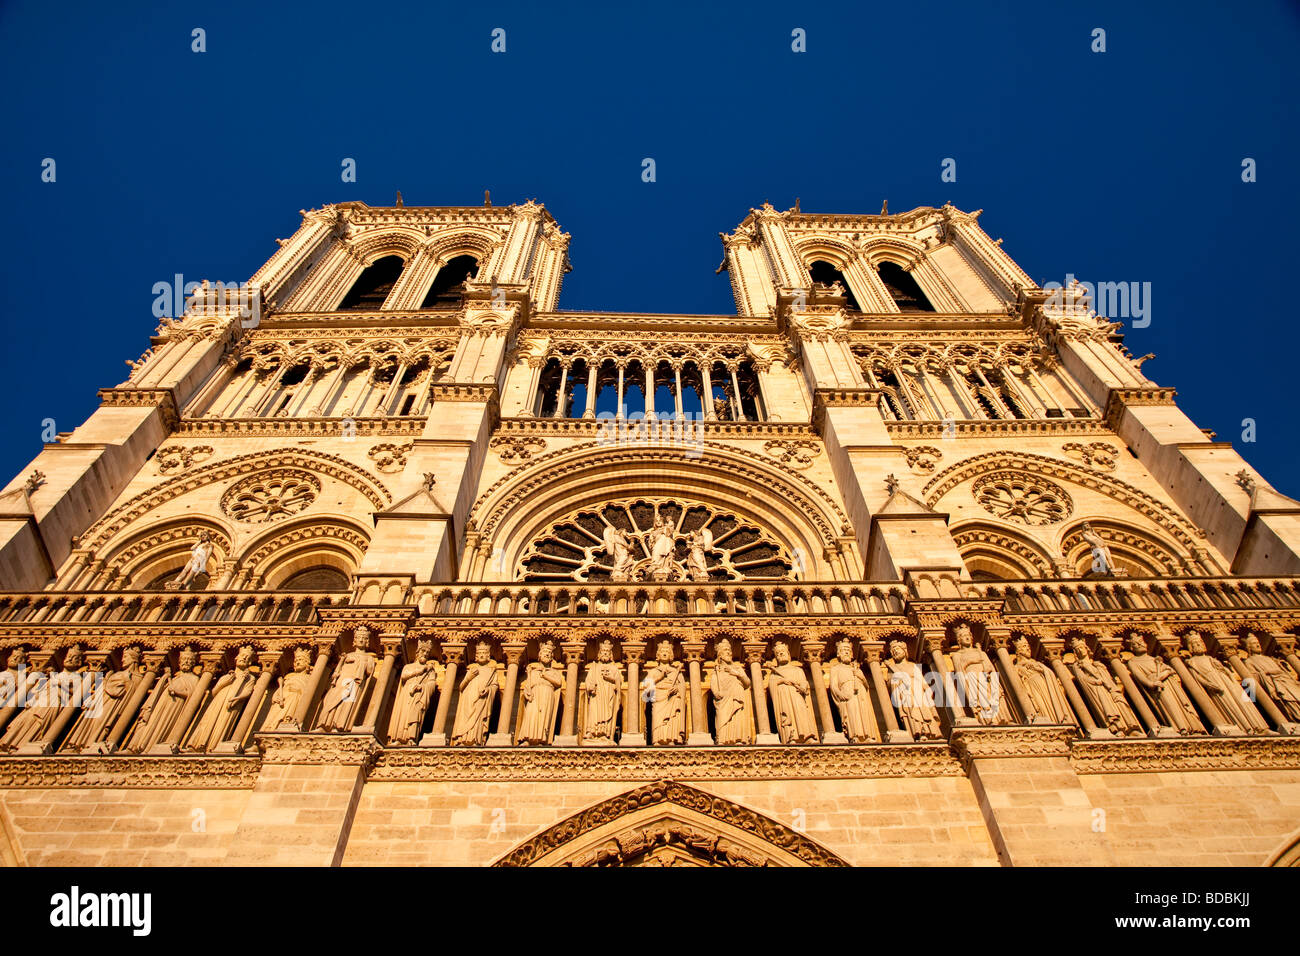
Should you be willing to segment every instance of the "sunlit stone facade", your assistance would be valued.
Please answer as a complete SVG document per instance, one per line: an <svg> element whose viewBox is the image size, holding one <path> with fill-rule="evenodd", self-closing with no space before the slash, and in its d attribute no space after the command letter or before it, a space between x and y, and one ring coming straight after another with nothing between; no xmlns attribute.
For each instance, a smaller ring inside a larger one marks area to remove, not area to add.
<svg viewBox="0 0 1300 956"><path fill-rule="evenodd" d="M570 238L541 204L504 207L378 208L350 202L310 211L238 298L211 284L196 292L84 424L50 444L0 495L0 860L32 864L470 864L474 865L1237 864L1294 863L1300 814L1300 507L1178 410L1173 389L1149 380L1081 289L1041 290L968 214L947 205L892 215L822 215L762 206L722 239L736 315L565 312L558 304Z"/></svg>

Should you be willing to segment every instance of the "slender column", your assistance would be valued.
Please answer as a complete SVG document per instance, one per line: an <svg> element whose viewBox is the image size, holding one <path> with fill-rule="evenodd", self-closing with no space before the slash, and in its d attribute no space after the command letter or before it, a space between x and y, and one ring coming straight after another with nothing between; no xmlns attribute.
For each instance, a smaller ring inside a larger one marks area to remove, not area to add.
<svg viewBox="0 0 1300 956"><path fill-rule="evenodd" d="M299 703L297 711L294 715L297 725L304 732L310 729L308 725L308 719L313 709L328 666L332 641L322 642L317 646L317 656L312 669L307 686Z"/></svg>
<svg viewBox="0 0 1300 956"><path fill-rule="evenodd" d="M416 400L411 407L411 415L416 416L423 415L428 404L435 381L436 371L431 357L426 373L425 381L419 392Z"/></svg>
<svg viewBox="0 0 1300 956"><path fill-rule="evenodd" d="M1061 684L1068 701L1077 718L1084 733L1088 738L1113 736L1108 730L1098 727L1092 718L1089 710L1078 690L1072 676L1062 660L1060 649L1044 643L1043 654Z"/></svg>
<svg viewBox="0 0 1300 956"><path fill-rule="evenodd" d="M245 750L246 741L251 730L253 722L261 708L276 669L276 662L263 667L260 673L231 738L220 742L212 752L242 754Z"/></svg>
<svg viewBox="0 0 1300 956"><path fill-rule="evenodd" d="M1287 733L1290 723L1257 679L1245 666L1234 648L1227 650L1227 660L1243 685L1243 690L1248 686L1253 701L1269 720L1283 733Z"/></svg>
<svg viewBox="0 0 1300 956"><path fill-rule="evenodd" d="M302 383L298 386L299 392L297 400L293 403L289 415L296 418L302 411L322 368L320 361L312 361Z"/></svg>
<svg viewBox="0 0 1300 956"><path fill-rule="evenodd" d="M1142 723L1147 727L1149 736L1169 736L1178 733L1171 728L1165 728L1158 721L1130 675L1118 652L1107 649L1110 667L1120 681Z"/></svg>
<svg viewBox="0 0 1300 956"><path fill-rule="evenodd" d="M399 391L403 379L407 370L407 362L403 359L399 363L393 379L386 390L379 404L379 409L384 416L390 415L392 402Z"/></svg>
<svg viewBox="0 0 1300 956"><path fill-rule="evenodd" d="M732 400L734 421L745 421L741 391L738 384L737 369L735 365L729 365L728 370L730 374L733 390Z"/></svg>
<svg viewBox="0 0 1300 956"><path fill-rule="evenodd" d="M624 366L620 363L617 367L618 372L617 395L617 402L616 419L621 420L626 418L624 403Z"/></svg>
<svg viewBox="0 0 1300 956"><path fill-rule="evenodd" d="M803 646L803 656L808 669L822 730L820 737L822 743L847 743L847 739L842 732L836 731L834 723L822 665L823 644L816 642L806 642Z"/></svg>
<svg viewBox="0 0 1300 956"><path fill-rule="evenodd" d="M234 399L221 411L221 417L240 417L243 413L245 406L249 403L259 386L259 370L254 363L249 369L247 374L249 380L246 388L236 388Z"/></svg>
<svg viewBox="0 0 1300 956"><path fill-rule="evenodd" d="M519 666L524 650L524 644L508 642L503 649L507 660L506 677L499 713L496 732L489 735L486 744L493 747L511 746L513 742L513 722L515 699L517 694Z"/></svg>
<svg viewBox="0 0 1300 956"><path fill-rule="evenodd" d="M756 744L765 745L779 743L779 737L772 732L768 713L766 681L762 666L763 647L761 646L746 646L746 657L750 668L751 688L754 700L757 731Z"/></svg>
<svg viewBox="0 0 1300 956"><path fill-rule="evenodd" d="M584 419L590 419L595 417L598 375L600 366L598 362L594 363L589 361L588 366L588 380L586 394L586 405L583 416Z"/></svg>
<svg viewBox="0 0 1300 956"><path fill-rule="evenodd" d="M344 377L347 369L343 360L339 356L333 373L326 381L321 391L321 400L307 410L320 416L324 416L331 403L341 381Z"/></svg>
<svg viewBox="0 0 1300 956"><path fill-rule="evenodd" d="M950 716L953 726L970 726L979 723L976 718L966 716L961 701L957 693L953 676L948 667L943 655L943 642L944 636L942 632L927 634L922 632L922 646L926 647L930 654L932 666L940 678L943 694L946 700L940 704L941 709L946 710Z"/></svg>
<svg viewBox="0 0 1300 956"><path fill-rule="evenodd" d="M214 653L207 653L198 682L186 701L185 706L164 742L150 749L151 754L160 752L173 754L178 753L182 744L214 678L220 658Z"/></svg>
<svg viewBox="0 0 1300 956"><path fill-rule="evenodd" d="M464 654L464 646L445 649L446 665L443 683L439 690L439 696L433 724L430 731L420 742L420 746L442 746L446 744L446 733L450 710L450 703L456 684L459 664Z"/></svg>
<svg viewBox="0 0 1300 956"><path fill-rule="evenodd" d="M280 382L285 374L289 369L286 361L281 360L277 366L276 371L266 385L264 393L255 405L254 417L259 417L265 414L273 402Z"/></svg>
<svg viewBox="0 0 1300 956"><path fill-rule="evenodd" d="M362 724L354 729L355 733L377 735L383 707L387 702L395 672L395 667L402 650L403 640L402 636L388 636L380 639L384 655L375 679L372 692Z"/></svg>
<svg viewBox="0 0 1300 956"><path fill-rule="evenodd" d="M900 727L880 662L883 649L879 647L867 647L865 651L872 686L881 706L881 710L885 725L885 743L912 743L913 738L910 732Z"/></svg>
<svg viewBox="0 0 1300 956"><path fill-rule="evenodd" d="M528 387L526 393L528 397L528 411L535 416L540 416L543 397L540 391L539 385L540 373L545 363L545 358L532 357L528 361L530 372Z"/></svg>
<svg viewBox="0 0 1300 956"><path fill-rule="evenodd" d="M566 676L560 737L555 743L566 745L577 744L576 725L577 705L579 688L578 684L580 663L584 654L584 647L581 643L564 644L563 651L566 664Z"/></svg>
<svg viewBox="0 0 1300 956"><path fill-rule="evenodd" d="M552 417L557 418L564 418L567 404L566 397L567 379L570 367L568 363L561 363L561 378L558 387L556 397L556 407Z"/></svg>
<svg viewBox="0 0 1300 956"><path fill-rule="evenodd" d="M710 372L706 364L699 366L701 376L703 392L702 399L702 406L704 414L706 420L716 420L716 413L713 401L712 386Z"/></svg>
<svg viewBox="0 0 1300 956"><path fill-rule="evenodd" d="M644 649L644 644L624 644L622 648L627 668L626 698L624 704L624 730L620 740L620 746L639 746L645 744L644 731L640 724L644 705L641 698L640 681L640 662Z"/></svg>
<svg viewBox="0 0 1300 956"><path fill-rule="evenodd" d="M676 416L679 421L684 418L683 407L682 392L681 371L679 365L674 365L673 369L675 381L675 391L674 395Z"/></svg>
<svg viewBox="0 0 1300 956"><path fill-rule="evenodd" d="M1028 702L1028 697L1012 663L1007 648L1010 638L1010 632L1000 629L988 628L990 641L993 645L1000 669L1010 689L1012 697L1024 723L1042 723L1049 722L1050 718L1039 719L1037 715L1031 720L1030 715L1032 708Z"/></svg>
<svg viewBox="0 0 1300 956"><path fill-rule="evenodd" d="M1199 682L1190 674L1181 656L1176 649L1164 648L1169 662L1188 694L1210 723L1214 736L1228 736L1242 734L1250 728L1239 728L1228 720L1226 715L1214 704Z"/></svg>
<svg viewBox="0 0 1300 956"><path fill-rule="evenodd" d="M691 642L684 643L682 649L687 659L691 709L691 731L687 740L688 745L711 745L715 742L709 732L702 685L701 663L704 653L704 644Z"/></svg>
<svg viewBox="0 0 1300 956"><path fill-rule="evenodd" d="M654 404L655 400L654 392L655 386L655 375L656 369L648 364L645 367L645 417L648 418L656 413Z"/></svg>
<svg viewBox="0 0 1300 956"><path fill-rule="evenodd" d="M132 690L126 706L115 723L108 737L100 746L100 752L108 754L116 752L148 694L167 658L165 653L146 651L145 656L145 667L142 675Z"/></svg>

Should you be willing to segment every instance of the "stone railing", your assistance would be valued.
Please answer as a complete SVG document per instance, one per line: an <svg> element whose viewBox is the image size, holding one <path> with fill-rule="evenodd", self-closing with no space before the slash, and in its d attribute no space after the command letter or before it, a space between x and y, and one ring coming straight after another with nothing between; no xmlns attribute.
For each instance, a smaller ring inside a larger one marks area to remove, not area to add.
<svg viewBox="0 0 1300 956"><path fill-rule="evenodd" d="M171 622L284 622L315 623L317 608L348 604L351 596L347 593L218 591L184 592L154 591L108 591L104 592L68 592L0 593L0 625L47 625L97 623L101 624Z"/></svg>
<svg viewBox="0 0 1300 956"><path fill-rule="evenodd" d="M1215 577L1211 578L1170 578L1148 579L1111 578L1078 581L1056 580L987 583L963 585L963 590L968 596L1003 600L1005 614L1053 614L1061 612L1082 612L1086 613L1136 611L1249 611L1265 609L1300 609L1300 580L1293 578L1253 578Z"/></svg>

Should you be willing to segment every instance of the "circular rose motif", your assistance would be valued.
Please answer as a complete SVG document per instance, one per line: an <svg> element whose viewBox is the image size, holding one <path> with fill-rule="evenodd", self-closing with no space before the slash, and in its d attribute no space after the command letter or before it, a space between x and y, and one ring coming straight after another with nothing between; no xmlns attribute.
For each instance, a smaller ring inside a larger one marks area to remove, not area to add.
<svg viewBox="0 0 1300 956"><path fill-rule="evenodd" d="M1041 478L1025 476L1013 473L1000 472L987 475L977 481L972 490L976 501L987 511L999 518L1028 525L1047 525L1060 522L1070 515L1073 505L1068 493L1060 486Z"/></svg>
<svg viewBox="0 0 1300 956"><path fill-rule="evenodd" d="M251 523L263 523L275 521L298 513L306 509L315 499L320 490L320 482L311 474L303 471L285 470L254 475L244 479L231 486L221 500L221 508L235 520Z"/></svg>

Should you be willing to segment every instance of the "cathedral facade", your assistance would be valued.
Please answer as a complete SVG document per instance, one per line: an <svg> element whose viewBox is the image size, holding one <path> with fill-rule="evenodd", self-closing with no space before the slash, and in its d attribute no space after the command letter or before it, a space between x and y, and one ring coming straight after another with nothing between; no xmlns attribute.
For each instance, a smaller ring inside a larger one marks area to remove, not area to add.
<svg viewBox="0 0 1300 956"><path fill-rule="evenodd" d="M1081 286L1039 288L969 214L947 205L890 215L822 215L762 206L721 239L737 309L733 316L566 312L558 306L570 238L541 204L377 208L348 202L313 211L243 288L203 283L82 426L53 440L0 496L0 860L10 864L599 865L1289 865L1300 861L1300 507L1177 408L1174 390L1149 380Z"/></svg>

